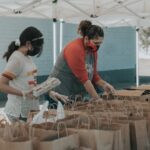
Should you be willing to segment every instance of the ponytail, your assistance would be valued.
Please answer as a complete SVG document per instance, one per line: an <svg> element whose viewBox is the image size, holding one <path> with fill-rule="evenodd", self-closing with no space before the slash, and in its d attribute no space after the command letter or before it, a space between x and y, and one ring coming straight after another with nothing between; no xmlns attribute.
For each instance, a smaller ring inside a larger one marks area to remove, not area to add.
<svg viewBox="0 0 150 150"><path fill-rule="evenodd" d="M82 20L79 25L78 28L78 33L83 37L87 36L90 40L91 39L95 38L99 36L102 37L104 37L104 33L103 29L99 26L95 25L93 25L91 21L87 20Z"/></svg>
<svg viewBox="0 0 150 150"><path fill-rule="evenodd" d="M16 46L15 41L12 41L10 45L8 46L8 50L4 53L3 58L6 58L6 61L8 61L13 52L19 48L19 46Z"/></svg>
<svg viewBox="0 0 150 150"><path fill-rule="evenodd" d="M92 22L88 20L82 20L79 25L78 28L77 32L82 36L84 36L82 37L86 36L87 30L92 26Z"/></svg>
<svg viewBox="0 0 150 150"><path fill-rule="evenodd" d="M27 28L23 30L19 37L20 38L15 41L12 41L10 45L9 44L8 49L3 56L4 59L5 57L7 62L8 61L13 52L17 50L22 46L25 46L27 41L30 41L32 45L32 46L36 47L34 51L34 53L41 54L42 48L41 48L44 42L43 35L37 28L33 27L27 27ZM38 50L37 48L36 46L38 46ZM39 48L40 46L40 50Z"/></svg>

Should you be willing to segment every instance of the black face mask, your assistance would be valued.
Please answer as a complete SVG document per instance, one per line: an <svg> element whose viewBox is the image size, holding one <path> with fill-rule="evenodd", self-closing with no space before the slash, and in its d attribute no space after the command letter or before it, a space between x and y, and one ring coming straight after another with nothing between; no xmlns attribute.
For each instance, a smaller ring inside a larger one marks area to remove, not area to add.
<svg viewBox="0 0 150 150"><path fill-rule="evenodd" d="M96 45L97 49L98 52L100 45Z"/></svg>
<svg viewBox="0 0 150 150"><path fill-rule="evenodd" d="M40 56L41 53L43 48L42 46L33 46L31 50L28 50L27 55L32 56L37 56L35 55Z"/></svg>

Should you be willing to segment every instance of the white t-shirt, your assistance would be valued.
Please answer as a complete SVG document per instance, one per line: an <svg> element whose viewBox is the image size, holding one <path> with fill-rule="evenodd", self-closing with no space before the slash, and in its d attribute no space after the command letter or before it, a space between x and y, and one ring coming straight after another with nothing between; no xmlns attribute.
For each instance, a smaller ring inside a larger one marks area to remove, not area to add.
<svg viewBox="0 0 150 150"><path fill-rule="evenodd" d="M9 85L14 88L23 91L28 91L33 88L36 84L36 80L35 78L37 75L37 69L30 56L25 56L22 52L18 51L15 51L10 57L4 71L3 75L9 78L10 80ZM39 100L28 99L24 100L23 101L23 97L10 94L8 94L8 100L5 107L5 112L10 115L17 117L21 116L26 118L30 110L38 110L39 108Z"/></svg>

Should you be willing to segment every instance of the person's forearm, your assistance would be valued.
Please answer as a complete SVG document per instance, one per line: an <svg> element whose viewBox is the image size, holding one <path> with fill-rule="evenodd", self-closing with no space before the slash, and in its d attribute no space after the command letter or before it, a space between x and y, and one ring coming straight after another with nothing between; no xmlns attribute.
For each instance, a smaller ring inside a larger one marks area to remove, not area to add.
<svg viewBox="0 0 150 150"><path fill-rule="evenodd" d="M10 85L0 84L0 91L8 94L14 94L12 95L22 96L22 92L16 89L13 89L15 88L8 86Z"/></svg>
<svg viewBox="0 0 150 150"><path fill-rule="evenodd" d="M106 83L107 82L102 79L101 79L97 81L96 84L98 86L103 87Z"/></svg>
<svg viewBox="0 0 150 150"><path fill-rule="evenodd" d="M98 98L99 96L94 87L90 80L87 80L84 84L84 86L86 90L92 97L93 98Z"/></svg>

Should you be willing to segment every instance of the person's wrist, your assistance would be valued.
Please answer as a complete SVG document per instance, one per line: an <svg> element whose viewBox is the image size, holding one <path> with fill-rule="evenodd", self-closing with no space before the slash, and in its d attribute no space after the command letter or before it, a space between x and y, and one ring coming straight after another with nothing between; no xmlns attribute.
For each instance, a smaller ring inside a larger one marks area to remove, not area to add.
<svg viewBox="0 0 150 150"><path fill-rule="evenodd" d="M98 94L97 96L92 97L92 100L96 100L100 98Z"/></svg>
<svg viewBox="0 0 150 150"><path fill-rule="evenodd" d="M57 92L51 91L50 90L49 95L52 95L56 93Z"/></svg>
<svg viewBox="0 0 150 150"><path fill-rule="evenodd" d="M107 87L108 83L106 82L104 82L102 86L103 90L104 89Z"/></svg>
<svg viewBox="0 0 150 150"><path fill-rule="evenodd" d="M23 91L21 91L23 99L24 100L26 100L26 93Z"/></svg>

